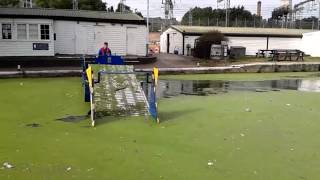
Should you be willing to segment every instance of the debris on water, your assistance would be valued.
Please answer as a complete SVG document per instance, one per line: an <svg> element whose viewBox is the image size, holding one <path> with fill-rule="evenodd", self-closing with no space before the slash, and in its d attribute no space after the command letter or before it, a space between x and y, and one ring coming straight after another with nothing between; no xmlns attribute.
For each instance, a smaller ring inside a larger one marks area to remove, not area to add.
<svg viewBox="0 0 320 180"><path fill-rule="evenodd" d="M20 86L23 86L25 84L22 82L20 82Z"/></svg>
<svg viewBox="0 0 320 180"><path fill-rule="evenodd" d="M243 137L246 135L242 133L241 132L240 136Z"/></svg>
<svg viewBox="0 0 320 180"><path fill-rule="evenodd" d="M245 111L247 112L251 112L253 111L249 108L246 108Z"/></svg>
<svg viewBox="0 0 320 180"><path fill-rule="evenodd" d="M29 168L25 168L24 170L23 168L23 172L26 172L30 170Z"/></svg>
<svg viewBox="0 0 320 180"><path fill-rule="evenodd" d="M9 169L14 168L14 166L8 162L4 162L3 165L3 167Z"/></svg>
<svg viewBox="0 0 320 180"><path fill-rule="evenodd" d="M70 171L72 168L71 167L67 167L66 170L66 171Z"/></svg>
<svg viewBox="0 0 320 180"><path fill-rule="evenodd" d="M272 89L272 91L277 91L275 92L280 91L282 90L279 89Z"/></svg>
<svg viewBox="0 0 320 180"><path fill-rule="evenodd" d="M36 128L42 126L40 124L36 123L33 123L25 125L28 127L31 127Z"/></svg>
<svg viewBox="0 0 320 180"><path fill-rule="evenodd" d="M59 121L68 122L72 122L74 123L79 122L85 120L89 118L89 115L83 115L79 116L68 116L61 118L55 120Z"/></svg>
<svg viewBox="0 0 320 180"><path fill-rule="evenodd" d="M95 168L90 168L86 170L88 171L88 172L93 170Z"/></svg>
<svg viewBox="0 0 320 180"><path fill-rule="evenodd" d="M256 176L257 172L257 171L253 171L253 172Z"/></svg>
<svg viewBox="0 0 320 180"><path fill-rule="evenodd" d="M291 106L291 104L286 104L286 106Z"/></svg>
<svg viewBox="0 0 320 180"><path fill-rule="evenodd" d="M254 91L259 92L268 92L268 90L262 89L257 89Z"/></svg>
<svg viewBox="0 0 320 180"><path fill-rule="evenodd" d="M65 94L65 95L70 98L74 97L73 96L72 94L68 93Z"/></svg>
<svg viewBox="0 0 320 180"><path fill-rule="evenodd" d="M162 156L162 154L160 153L156 154L153 156L157 157L161 158Z"/></svg>
<svg viewBox="0 0 320 180"><path fill-rule="evenodd" d="M211 161L208 161L207 165L208 163L208 166L213 166L215 164Z"/></svg>
<svg viewBox="0 0 320 180"><path fill-rule="evenodd" d="M181 92L182 95L199 96L206 96L210 95L206 92L200 91L198 92Z"/></svg>
<svg viewBox="0 0 320 180"><path fill-rule="evenodd" d="M294 151L294 148L292 148L289 150Z"/></svg>

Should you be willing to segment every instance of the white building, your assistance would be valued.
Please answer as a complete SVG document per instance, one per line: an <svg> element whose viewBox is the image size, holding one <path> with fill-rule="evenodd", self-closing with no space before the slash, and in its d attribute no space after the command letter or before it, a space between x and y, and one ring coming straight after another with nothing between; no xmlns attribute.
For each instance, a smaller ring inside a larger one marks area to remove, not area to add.
<svg viewBox="0 0 320 180"><path fill-rule="evenodd" d="M316 31L318 32L312 32L303 34L302 43L302 45L301 50L305 52L307 54L312 56L313 57L320 57L320 48L319 44L320 40L320 31Z"/></svg>
<svg viewBox="0 0 320 180"><path fill-rule="evenodd" d="M124 56L128 55L145 56L147 52L146 47L147 42L146 31L146 23L143 18L135 14L126 14L76 10L41 9L23 8L0 8L0 27L1 31L0 44L0 56L53 56L57 54L63 54L70 55L81 54L92 55L97 54L98 50L103 46L103 42L108 42L113 54Z"/></svg>
<svg viewBox="0 0 320 180"><path fill-rule="evenodd" d="M231 46L242 46L246 47L246 55L256 55L259 49L301 49L302 35L304 33L310 32L313 30L287 29L265 28L245 28L223 27L197 26L172 26L162 33L160 39L160 48L162 53L174 53L175 49L181 55L186 55L188 46L194 49L195 40L205 33L212 31L217 30L224 34L229 40L228 45Z"/></svg>

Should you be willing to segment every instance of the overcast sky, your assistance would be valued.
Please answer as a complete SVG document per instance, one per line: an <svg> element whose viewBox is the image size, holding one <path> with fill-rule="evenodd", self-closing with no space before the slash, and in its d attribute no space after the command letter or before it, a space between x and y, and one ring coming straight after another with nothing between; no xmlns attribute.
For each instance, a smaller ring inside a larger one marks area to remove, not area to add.
<svg viewBox="0 0 320 180"><path fill-rule="evenodd" d="M185 13L192 7L198 6L199 7L204 7L211 6L216 9L217 5L216 0L175 0L175 4L174 15L179 21ZM271 13L274 8L280 6L282 0L262 0L262 15L266 18L271 16ZM164 17L164 11L161 4L162 0L150 0L150 16L153 17L160 17L158 16ZM147 0L126 0L126 4L130 6L133 10L136 9L141 12L145 16L147 12L147 6L146 4ZM231 6L244 5L246 9L250 10L252 13L256 13L256 5L258 0L231 0ZM120 0L103 0L108 3L108 7L112 5L115 6L119 3ZM302 0L293 0L294 5ZM223 2L220 6L220 8L223 8Z"/></svg>

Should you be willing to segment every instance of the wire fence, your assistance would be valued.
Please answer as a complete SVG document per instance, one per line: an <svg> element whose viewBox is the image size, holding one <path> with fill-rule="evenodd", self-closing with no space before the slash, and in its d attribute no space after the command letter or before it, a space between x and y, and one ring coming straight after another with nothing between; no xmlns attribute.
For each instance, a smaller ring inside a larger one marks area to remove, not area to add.
<svg viewBox="0 0 320 180"><path fill-rule="evenodd" d="M217 19L203 18L198 18L197 20L193 19L192 23L184 24L182 25L202 26L206 26L235 27L246 27L267 28L281 28L302 29L307 29L320 30L320 24L318 20L311 21L297 20L293 21L275 20L238 20L231 21L226 25L225 19L221 19L215 18Z"/></svg>

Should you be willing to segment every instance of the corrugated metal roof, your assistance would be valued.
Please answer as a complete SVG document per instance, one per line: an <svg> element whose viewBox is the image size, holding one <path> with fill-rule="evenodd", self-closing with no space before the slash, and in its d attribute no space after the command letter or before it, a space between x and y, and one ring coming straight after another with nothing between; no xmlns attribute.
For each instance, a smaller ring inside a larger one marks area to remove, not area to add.
<svg viewBox="0 0 320 180"><path fill-rule="evenodd" d="M102 11L97 11L77 10L55 9L51 9L29 8L0 8L0 17L11 17L9 16L16 17L25 17L29 18L31 17L44 18L61 19L65 18L70 20L75 19L73 20L83 19L100 21L113 20L138 22L142 23L143 22L145 23L144 19L137 15L138 14L130 13L110 13Z"/></svg>
<svg viewBox="0 0 320 180"><path fill-rule="evenodd" d="M241 35L246 36L244 35L253 36L266 36L287 37L302 37L302 33L315 32L312 30L292 29L274 28L252 28L232 27L225 27L205 26L170 26L174 29L175 29L180 32L187 34L195 34L197 35L206 33L215 30L217 30L226 35Z"/></svg>

